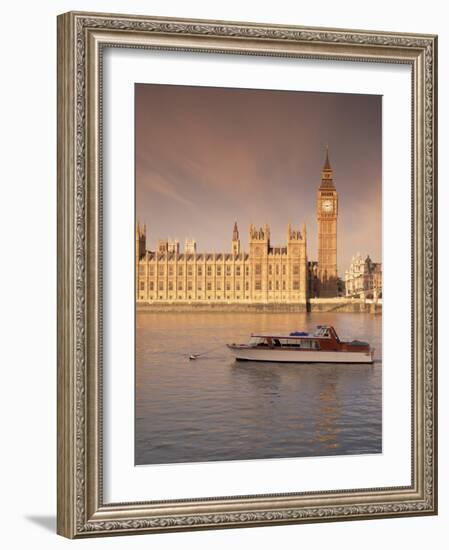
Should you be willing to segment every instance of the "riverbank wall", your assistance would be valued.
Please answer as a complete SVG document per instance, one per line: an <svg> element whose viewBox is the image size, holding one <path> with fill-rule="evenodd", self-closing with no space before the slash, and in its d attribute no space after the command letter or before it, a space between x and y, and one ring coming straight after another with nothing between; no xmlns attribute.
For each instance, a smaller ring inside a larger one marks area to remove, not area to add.
<svg viewBox="0 0 449 550"><path fill-rule="evenodd" d="M197 303L179 302L166 302L150 303L138 302L136 306L136 311L150 313L173 312L191 313L200 312L215 312L219 313L226 312L240 312L256 313L260 312L283 313L302 313L306 312L319 313L333 312L352 313L367 313L382 314L382 302L377 302L340 298L317 298L310 300L306 303L295 304L275 303L266 304L260 303L247 304L239 303L205 303L201 304Z"/></svg>

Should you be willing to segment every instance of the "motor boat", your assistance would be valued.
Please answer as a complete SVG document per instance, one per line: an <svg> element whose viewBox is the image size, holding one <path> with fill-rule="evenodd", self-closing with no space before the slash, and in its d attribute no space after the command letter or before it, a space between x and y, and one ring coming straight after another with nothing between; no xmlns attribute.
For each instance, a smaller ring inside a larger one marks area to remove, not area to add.
<svg viewBox="0 0 449 550"><path fill-rule="evenodd" d="M373 363L374 350L369 343L360 340L344 341L340 340L334 327L326 325L319 325L314 333L302 332L292 332L286 335L274 334L252 334L248 344L226 344L238 361L253 361L285 363Z"/></svg>

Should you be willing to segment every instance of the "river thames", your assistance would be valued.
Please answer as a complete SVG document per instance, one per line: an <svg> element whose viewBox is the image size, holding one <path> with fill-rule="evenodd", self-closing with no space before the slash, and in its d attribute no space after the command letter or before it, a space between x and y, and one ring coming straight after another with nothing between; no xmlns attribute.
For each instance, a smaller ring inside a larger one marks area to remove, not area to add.
<svg viewBox="0 0 449 550"><path fill-rule="evenodd" d="M138 312L136 318L136 390L135 463L139 465L173 463L382 453L382 316L361 313L180 313L158 313ZM374 365L339 364L291 364L235 362L225 343L247 342L251 332L274 332L287 333L297 330L314 330L317 324L332 324L341 338L367 340L375 349ZM189 361L189 354L207 352L195 361Z"/></svg>

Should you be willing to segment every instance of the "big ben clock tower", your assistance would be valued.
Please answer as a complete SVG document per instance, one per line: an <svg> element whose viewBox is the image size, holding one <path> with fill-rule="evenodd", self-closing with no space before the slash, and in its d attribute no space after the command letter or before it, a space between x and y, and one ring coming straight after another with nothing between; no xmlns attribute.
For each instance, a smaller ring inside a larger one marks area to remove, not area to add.
<svg viewBox="0 0 449 550"><path fill-rule="evenodd" d="M321 184L317 193L317 212L318 234L318 264L317 268L318 286L318 293L319 297L334 297L338 295L337 284L337 226L338 204L338 195L333 180L333 171L330 165L328 150L327 148L325 163L322 171Z"/></svg>

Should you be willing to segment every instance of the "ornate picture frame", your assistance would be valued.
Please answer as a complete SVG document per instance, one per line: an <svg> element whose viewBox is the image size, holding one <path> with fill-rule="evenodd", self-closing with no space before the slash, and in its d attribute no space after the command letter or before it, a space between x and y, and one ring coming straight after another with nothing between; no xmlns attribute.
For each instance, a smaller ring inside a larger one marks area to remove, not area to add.
<svg viewBox="0 0 449 550"><path fill-rule="evenodd" d="M313 28L245 23L70 12L58 17L58 514L57 533L70 538L328 521L427 515L437 514L437 313L436 290L437 276L436 193L437 99L437 36L428 35ZM104 49L108 47L264 56L404 64L411 68L412 80L412 183L412 290L411 441L410 453L412 482L406 486L312 492L232 496L154 501L150 493L146 502L105 503L103 496L103 338L103 275L102 252L103 235L102 80L102 58Z"/></svg>

